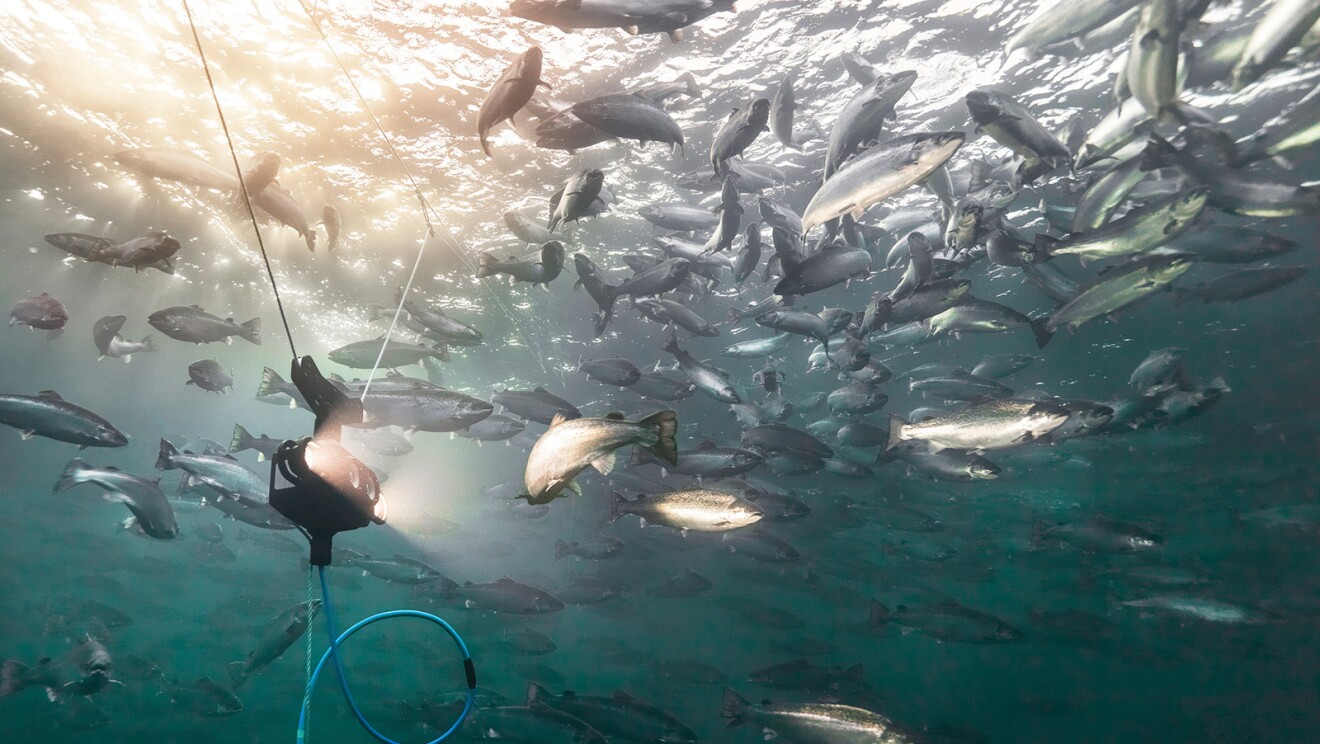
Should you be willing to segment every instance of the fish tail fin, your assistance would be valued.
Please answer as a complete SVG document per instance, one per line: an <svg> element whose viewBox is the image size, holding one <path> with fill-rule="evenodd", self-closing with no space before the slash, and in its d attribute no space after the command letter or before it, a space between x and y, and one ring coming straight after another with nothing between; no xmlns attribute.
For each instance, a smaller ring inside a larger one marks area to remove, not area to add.
<svg viewBox="0 0 1320 744"><path fill-rule="evenodd" d="M638 425L656 429L658 440L656 444L642 447L660 459L672 465L677 465L678 453L676 441L676 435L678 423L676 413L671 410L663 410L641 419Z"/></svg>
<svg viewBox="0 0 1320 744"><path fill-rule="evenodd" d="M1180 306L1184 304L1195 296L1195 293L1190 290L1174 287L1173 290L1173 300L1175 306Z"/></svg>
<svg viewBox="0 0 1320 744"><path fill-rule="evenodd" d="M1179 153L1178 149L1167 140L1154 131L1150 131L1145 149L1142 154L1142 161L1139 167L1143 171L1151 171L1168 166L1171 162L1171 157Z"/></svg>
<svg viewBox="0 0 1320 744"><path fill-rule="evenodd" d="M538 703L542 703L545 698L553 697L547 689L535 682L529 682L527 689L525 702L528 707L531 707Z"/></svg>
<svg viewBox="0 0 1320 744"><path fill-rule="evenodd" d="M250 448L251 434L240 424L235 424L234 430L228 450L231 453L245 450Z"/></svg>
<svg viewBox="0 0 1320 744"><path fill-rule="evenodd" d="M690 72L686 72L678 79L685 84L687 93L695 97L700 97L702 92L697 83L695 76Z"/></svg>
<svg viewBox="0 0 1320 744"><path fill-rule="evenodd" d="M747 700L730 688L724 687L721 710L721 717L728 719L727 727L731 728L739 725L744 722L744 715L750 706Z"/></svg>
<svg viewBox="0 0 1320 744"><path fill-rule="evenodd" d="M86 463L79 458L73 458L66 466L63 471L54 488L54 492L57 493L68 489L78 484L77 473L86 467Z"/></svg>
<svg viewBox="0 0 1320 744"><path fill-rule="evenodd" d="M1047 323L1050 316L1044 316L1030 321L1030 327L1035 335L1038 348L1044 348L1049 342L1055 333L1047 328Z"/></svg>
<svg viewBox="0 0 1320 744"><path fill-rule="evenodd" d="M159 350L155 342L153 335L147 335L142 338L140 343L144 346L138 351L145 352L154 352Z"/></svg>
<svg viewBox="0 0 1320 744"><path fill-rule="evenodd" d="M613 307L619 296L618 291L618 285L612 285L601 281L601 290L602 296L600 304L600 308L603 314L608 317L612 317Z"/></svg>
<svg viewBox="0 0 1320 744"><path fill-rule="evenodd" d="M28 686L25 677L28 668L18 661L10 659L0 664L0 698L8 697Z"/></svg>
<svg viewBox="0 0 1320 744"><path fill-rule="evenodd" d="M573 544L562 541L556 541L555 544L554 551L555 559L558 560L570 555L575 546Z"/></svg>
<svg viewBox="0 0 1320 744"><path fill-rule="evenodd" d="M611 524L615 522L624 515L623 507L630 502L619 492L612 491L610 497L610 510L608 515L607 524Z"/></svg>
<svg viewBox="0 0 1320 744"><path fill-rule="evenodd" d="M493 254L488 251L481 251L478 255L479 263L476 276L478 278L486 278L494 273L493 265L496 260Z"/></svg>
<svg viewBox="0 0 1320 744"><path fill-rule="evenodd" d="M910 423L902 417L896 414L891 414L889 418L889 430L884 452L894 449L902 440L902 427Z"/></svg>
<svg viewBox="0 0 1320 744"><path fill-rule="evenodd" d="M1034 518L1031 527L1030 549L1034 551L1038 551L1046 549L1050 540L1049 531L1051 527L1050 523L1044 520Z"/></svg>
<svg viewBox="0 0 1320 744"><path fill-rule="evenodd" d="M677 354L680 349L679 349L676 332L671 332L671 334L662 344L661 349L672 354Z"/></svg>
<svg viewBox="0 0 1320 744"><path fill-rule="evenodd" d="M267 367L263 369L262 380L256 392L256 397L265 397L281 391L278 388L285 386L285 382L277 372L271 368Z"/></svg>
<svg viewBox="0 0 1320 744"><path fill-rule="evenodd" d="M1031 264L1038 264L1047 261L1053 257L1053 252L1056 246L1062 241L1044 233L1040 233L1035 236L1034 243L1026 249L1024 258Z"/></svg>
<svg viewBox="0 0 1320 744"><path fill-rule="evenodd" d="M241 324L243 332L239 334L243 339L255 345L261 345L261 322L260 318L254 318Z"/></svg>
<svg viewBox="0 0 1320 744"><path fill-rule="evenodd" d="M175 469L173 458L179 454L177 448L166 439L161 438L158 457L155 466L157 470L168 470Z"/></svg>
<svg viewBox="0 0 1320 744"><path fill-rule="evenodd" d="M870 607L870 612L868 621L870 625L875 626L883 625L888 622L891 614L889 608L878 600L872 600Z"/></svg>
<svg viewBox="0 0 1320 744"><path fill-rule="evenodd" d="M230 678L230 685L231 691L235 691L246 681L248 674L248 663L241 661L233 662L228 665L228 671Z"/></svg>
<svg viewBox="0 0 1320 744"><path fill-rule="evenodd" d="M439 580L442 597L450 597L455 596L458 591L461 587L458 583L448 577L442 576Z"/></svg>

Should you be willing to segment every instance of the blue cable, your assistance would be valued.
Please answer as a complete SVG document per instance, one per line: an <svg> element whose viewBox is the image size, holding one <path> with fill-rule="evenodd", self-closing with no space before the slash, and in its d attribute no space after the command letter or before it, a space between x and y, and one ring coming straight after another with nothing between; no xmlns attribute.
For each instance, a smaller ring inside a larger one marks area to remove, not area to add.
<svg viewBox="0 0 1320 744"><path fill-rule="evenodd" d="M298 744L304 744L306 737L306 721L310 704L311 690L328 659L333 661L342 692L354 716L362 727L383 744L400 744L377 731L361 712L349 688L338 650L340 645L360 629L375 622L396 617L415 617L427 620L439 625L450 635L462 652L468 687L465 704L461 713L448 730L427 744L438 744L453 734L471 712L475 704L475 690L476 684L475 669L469 650L459 634L449 623L435 615L415 610L396 610L375 614L358 622L341 634L337 633L324 567L318 567L323 600L329 634L330 646L320 660L309 678L299 719L297 738Z"/></svg>

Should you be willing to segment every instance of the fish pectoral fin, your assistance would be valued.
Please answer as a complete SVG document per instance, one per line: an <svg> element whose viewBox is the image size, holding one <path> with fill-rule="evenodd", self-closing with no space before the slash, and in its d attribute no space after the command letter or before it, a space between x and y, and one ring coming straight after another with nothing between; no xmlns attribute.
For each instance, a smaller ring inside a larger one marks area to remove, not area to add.
<svg viewBox="0 0 1320 744"><path fill-rule="evenodd" d="M593 468L602 475L608 475L614 470L616 463L616 453L612 451L591 462Z"/></svg>
<svg viewBox="0 0 1320 744"><path fill-rule="evenodd" d="M25 441L32 438L36 434L35 430L29 429L19 430L20 439Z"/></svg>

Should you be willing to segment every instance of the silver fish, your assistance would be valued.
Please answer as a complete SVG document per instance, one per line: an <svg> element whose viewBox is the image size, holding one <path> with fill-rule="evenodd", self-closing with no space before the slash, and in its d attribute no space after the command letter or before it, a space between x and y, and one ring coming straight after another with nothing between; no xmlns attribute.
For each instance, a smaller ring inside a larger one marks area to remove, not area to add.
<svg viewBox="0 0 1320 744"><path fill-rule="evenodd" d="M676 441L677 417L673 411L661 411L634 422L625 421L622 414L611 414L603 418L587 418L567 419L561 415L551 422L550 427L537 441L528 457L524 480L526 491L524 496L530 504L548 503L567 489L580 494L580 488L573 479L590 465L603 475L608 475L614 468L615 450L628 445L637 445L672 465L677 463L678 454Z"/></svg>

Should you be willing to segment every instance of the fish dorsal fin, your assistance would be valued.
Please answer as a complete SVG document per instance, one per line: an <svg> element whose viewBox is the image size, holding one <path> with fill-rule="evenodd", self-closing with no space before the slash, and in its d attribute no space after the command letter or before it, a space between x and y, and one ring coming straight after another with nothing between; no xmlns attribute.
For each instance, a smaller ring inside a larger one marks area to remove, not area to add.
<svg viewBox="0 0 1320 744"><path fill-rule="evenodd" d="M562 698L566 700L574 700L577 696L576 692L571 690L567 690L562 693Z"/></svg>
<svg viewBox="0 0 1320 744"><path fill-rule="evenodd" d="M561 411L555 413L549 426L553 428L570 419Z"/></svg>
<svg viewBox="0 0 1320 744"><path fill-rule="evenodd" d="M504 576L498 579L497 579L495 583L500 584L511 584L516 583L513 579L507 576Z"/></svg>
<svg viewBox="0 0 1320 744"><path fill-rule="evenodd" d="M611 420L625 420L625 414L621 412L608 412L604 418Z"/></svg>
<svg viewBox="0 0 1320 744"><path fill-rule="evenodd" d="M45 390L38 392L37 397L55 401L63 401L63 399L55 390Z"/></svg>
<svg viewBox="0 0 1320 744"><path fill-rule="evenodd" d="M199 305L195 304L192 304L187 307L189 307L196 310L203 311L203 310Z"/></svg>
<svg viewBox="0 0 1320 744"><path fill-rule="evenodd" d="M118 472L119 468L115 466L109 465L104 467L101 469L109 471Z"/></svg>
<svg viewBox="0 0 1320 744"><path fill-rule="evenodd" d="M534 388L534 392L548 393L549 392L545 388L541 386L538 386Z"/></svg>
<svg viewBox="0 0 1320 744"><path fill-rule="evenodd" d="M636 699L623 690L616 690L612 692L612 697L617 700L631 702Z"/></svg>
<svg viewBox="0 0 1320 744"><path fill-rule="evenodd" d="M714 449L718 446L715 443L709 440L703 440L697 447L698 450L705 450Z"/></svg>

